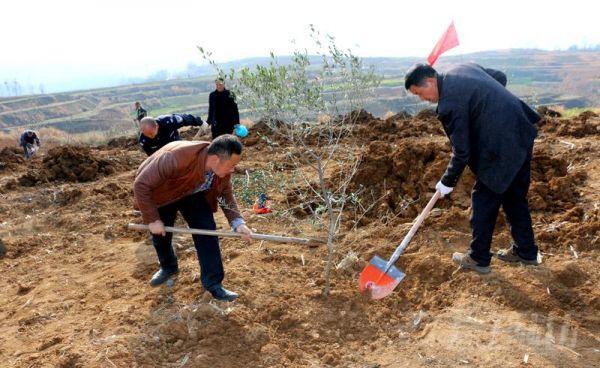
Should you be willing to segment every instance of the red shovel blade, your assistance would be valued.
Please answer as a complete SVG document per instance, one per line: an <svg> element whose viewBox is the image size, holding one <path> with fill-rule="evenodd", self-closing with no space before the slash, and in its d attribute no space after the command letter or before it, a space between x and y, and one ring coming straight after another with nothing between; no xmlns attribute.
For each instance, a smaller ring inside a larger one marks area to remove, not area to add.
<svg viewBox="0 0 600 368"><path fill-rule="evenodd" d="M405 276L404 273L394 266L392 266L385 272L387 261L376 255L375 255L361 273L359 277L359 288L361 292L369 292L372 299L380 299L385 297L392 293L394 289L402 280Z"/></svg>

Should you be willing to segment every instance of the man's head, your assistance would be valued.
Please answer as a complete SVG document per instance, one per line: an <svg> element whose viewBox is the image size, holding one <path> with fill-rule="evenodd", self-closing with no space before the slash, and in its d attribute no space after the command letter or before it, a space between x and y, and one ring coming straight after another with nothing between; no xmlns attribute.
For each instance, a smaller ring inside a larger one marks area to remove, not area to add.
<svg viewBox="0 0 600 368"><path fill-rule="evenodd" d="M26 130L26 135L30 137L33 136L34 132L30 130L28 130L27 132Z"/></svg>
<svg viewBox="0 0 600 368"><path fill-rule="evenodd" d="M141 103L139 102L135 102L135 108L137 109L141 108Z"/></svg>
<svg viewBox="0 0 600 368"><path fill-rule="evenodd" d="M409 69L405 77L405 88L422 100L437 103L439 99L439 93L437 85L437 72L430 65L424 64L417 64Z"/></svg>
<svg viewBox="0 0 600 368"><path fill-rule="evenodd" d="M157 135L159 127L156 121L153 117L145 117L141 119L140 124L140 130L143 135L149 138L153 138Z"/></svg>
<svg viewBox="0 0 600 368"><path fill-rule="evenodd" d="M217 91L219 92L223 92L225 89L225 84L224 78L223 78L220 77L215 80L215 86Z"/></svg>
<svg viewBox="0 0 600 368"><path fill-rule="evenodd" d="M229 174L233 173L235 166L241 161L242 148L242 144L234 135L226 134L215 138L208 147L206 162L206 168L213 171L215 175L222 178Z"/></svg>

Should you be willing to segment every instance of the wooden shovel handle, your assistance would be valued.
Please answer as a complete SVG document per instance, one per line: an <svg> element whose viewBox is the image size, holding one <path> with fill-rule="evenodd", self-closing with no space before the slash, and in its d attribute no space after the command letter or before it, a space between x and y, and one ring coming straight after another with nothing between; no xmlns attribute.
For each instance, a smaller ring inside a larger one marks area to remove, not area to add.
<svg viewBox="0 0 600 368"><path fill-rule="evenodd" d="M436 191L426 206L420 214L416 219L409 231L388 262L387 269L391 265L396 262L396 261L404 251L414 235L425 219L428 215L435 204L441 195L441 191Z"/></svg>
<svg viewBox="0 0 600 368"><path fill-rule="evenodd" d="M315 246L324 242L318 239L312 239L280 236L263 234L253 233L251 236L252 239L286 243L291 243L302 244L311 246ZM241 238L241 234L234 232L228 232L211 230L186 228L165 226L166 232L191 234L208 235L226 237ZM127 228L134 230L149 230L149 225L129 223Z"/></svg>

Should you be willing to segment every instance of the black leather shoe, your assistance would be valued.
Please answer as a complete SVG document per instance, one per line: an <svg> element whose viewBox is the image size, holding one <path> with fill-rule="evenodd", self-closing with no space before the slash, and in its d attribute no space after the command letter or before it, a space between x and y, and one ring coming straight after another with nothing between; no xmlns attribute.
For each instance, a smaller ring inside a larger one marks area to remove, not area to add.
<svg viewBox="0 0 600 368"><path fill-rule="evenodd" d="M170 273L161 268L161 269L154 274L150 281L150 285L154 287L158 286L165 282L172 276L178 273L178 271L172 272Z"/></svg>
<svg viewBox="0 0 600 368"><path fill-rule="evenodd" d="M228 290L222 287L220 287L210 290L210 292L214 298L221 301L225 301L230 302L236 299L239 295L236 293Z"/></svg>

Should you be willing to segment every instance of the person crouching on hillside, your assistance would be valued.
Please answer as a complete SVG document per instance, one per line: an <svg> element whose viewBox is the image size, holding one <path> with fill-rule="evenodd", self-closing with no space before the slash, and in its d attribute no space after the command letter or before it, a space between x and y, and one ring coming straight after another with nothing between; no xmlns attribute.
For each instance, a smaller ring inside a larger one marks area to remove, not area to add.
<svg viewBox="0 0 600 368"><path fill-rule="evenodd" d="M150 117L145 117L140 120L140 128L139 145L149 157L151 155L167 144L174 141L181 140L178 130L184 126L197 126L204 130L208 130L208 124L202 121L201 117L197 117L187 114L174 114L170 115L163 115L156 118Z"/></svg>
<svg viewBox="0 0 600 368"><path fill-rule="evenodd" d="M30 130L25 130L20 137L20 145L24 151L24 155L25 159L29 159L37 150L40 146L40 141L37 135L34 131ZM35 145L35 144L37 144L37 149Z"/></svg>

